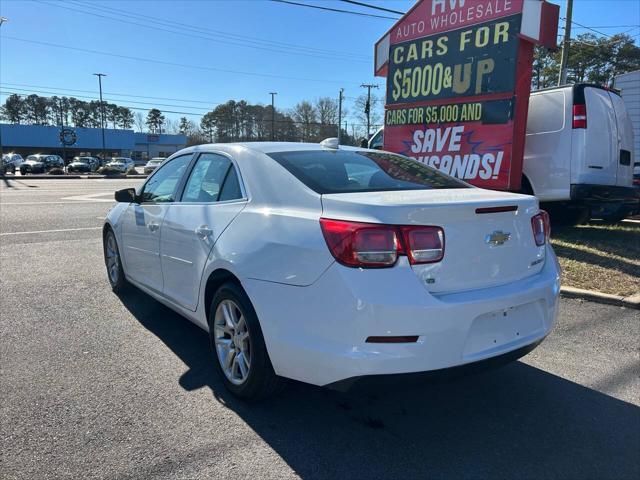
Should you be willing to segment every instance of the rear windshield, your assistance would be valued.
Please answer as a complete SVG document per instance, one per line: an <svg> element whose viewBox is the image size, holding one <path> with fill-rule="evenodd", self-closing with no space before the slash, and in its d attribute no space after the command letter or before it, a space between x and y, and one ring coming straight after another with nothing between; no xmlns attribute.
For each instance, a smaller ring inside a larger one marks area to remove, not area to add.
<svg viewBox="0 0 640 480"><path fill-rule="evenodd" d="M320 150L316 151L301 151L270 153L269 155L308 187L321 194L407 190L447 189L454 188L468 188L467 184L418 162L402 156L386 153L339 150L335 151Z"/></svg>

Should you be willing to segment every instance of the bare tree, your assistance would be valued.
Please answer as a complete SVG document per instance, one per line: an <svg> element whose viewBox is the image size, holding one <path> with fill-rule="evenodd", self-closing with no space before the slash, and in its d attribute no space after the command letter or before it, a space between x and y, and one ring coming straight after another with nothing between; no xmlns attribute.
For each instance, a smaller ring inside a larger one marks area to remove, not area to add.
<svg viewBox="0 0 640 480"><path fill-rule="evenodd" d="M330 97L323 97L316 100L315 104L315 108L317 112L319 123L319 137L322 139L337 136L338 110L338 102Z"/></svg>
<svg viewBox="0 0 640 480"><path fill-rule="evenodd" d="M138 132L144 132L145 130L146 123L143 114L139 111L135 113L134 118L134 123L135 127Z"/></svg>
<svg viewBox="0 0 640 480"><path fill-rule="evenodd" d="M165 133L172 134L176 134L180 133L180 127L178 121L171 119L166 119L163 125L163 130Z"/></svg>
<svg viewBox="0 0 640 480"><path fill-rule="evenodd" d="M317 135L317 127L318 119L317 112L313 105L307 101L302 101L295 106L292 112L292 116L297 123L300 129L302 140L306 142L313 141Z"/></svg>

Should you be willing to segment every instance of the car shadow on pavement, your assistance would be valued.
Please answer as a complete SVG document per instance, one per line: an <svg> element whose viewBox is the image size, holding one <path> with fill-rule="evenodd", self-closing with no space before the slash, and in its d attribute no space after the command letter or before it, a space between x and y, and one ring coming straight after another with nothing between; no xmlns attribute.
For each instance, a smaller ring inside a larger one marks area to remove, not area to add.
<svg viewBox="0 0 640 480"><path fill-rule="evenodd" d="M245 422L302 478L367 478L570 478L640 478L640 408L520 362L496 370L446 382L433 382L401 387L396 386L374 390L357 389L346 394L294 382L280 395L263 403L247 404L228 394L214 369L207 333L138 290L120 296L124 304L140 323L168 346L190 369L177 380L186 391L209 388L215 400L233 411Z"/></svg>

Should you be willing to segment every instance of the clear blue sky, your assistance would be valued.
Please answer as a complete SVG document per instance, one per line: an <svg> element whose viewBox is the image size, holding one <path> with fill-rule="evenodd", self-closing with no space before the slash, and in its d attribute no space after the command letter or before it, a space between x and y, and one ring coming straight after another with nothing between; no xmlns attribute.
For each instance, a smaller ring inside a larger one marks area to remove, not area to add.
<svg viewBox="0 0 640 480"><path fill-rule="evenodd" d="M339 88L344 87L348 109L362 91L360 83L379 83L383 93L384 79L372 77L372 55L374 42L393 24L393 20L342 14L262 0L208 1L113 1L0 0L0 14L10 20L0 28L0 79L2 90L26 93L36 90L61 94L94 96L97 89L96 71L107 74L103 84L106 98L123 105L151 108L139 102L152 102L162 109L203 114L213 104L129 97L122 94L211 102L244 99L254 103L270 103L270 91L277 91L277 108L289 108L302 99L314 99L321 96L337 97ZM574 0L574 21L610 34L626 31L631 35L640 35L640 2L636 0ZM210 69L184 68L18 41L6 37L15 37L28 40L173 63L202 66ZM396 15L362 8L335 0L295 0L305 3L388 16ZM369 3L405 12L415 2L408 0L365 0ZM129 14L152 16L165 20L166 24L133 17ZM574 26L574 33L583 33L584 29ZM561 1L561 14L565 14L565 2ZM34 85L47 88L20 86L14 84ZM260 74L248 75L223 70ZM178 31L183 35L158 29ZM166 114L174 119L181 115Z"/></svg>

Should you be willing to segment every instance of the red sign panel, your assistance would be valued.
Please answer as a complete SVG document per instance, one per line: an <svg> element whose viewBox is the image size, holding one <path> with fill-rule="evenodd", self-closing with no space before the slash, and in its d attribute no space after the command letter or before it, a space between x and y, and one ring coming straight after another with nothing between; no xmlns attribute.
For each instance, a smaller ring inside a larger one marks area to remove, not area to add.
<svg viewBox="0 0 640 480"><path fill-rule="evenodd" d="M541 1L530 5L521 0L424 0L418 2L378 43L376 54L388 41L388 57L383 70L387 76L384 149L404 154L478 186L504 190L518 190L520 186L533 52L532 35L538 39Z"/></svg>
<svg viewBox="0 0 640 480"><path fill-rule="evenodd" d="M462 103L404 108L388 110L385 128L385 149L408 156L448 174L464 180L477 186L489 188L506 187L510 182L508 165L512 162L513 103L510 99L496 101Z"/></svg>
<svg viewBox="0 0 640 480"><path fill-rule="evenodd" d="M523 7L524 0L425 0L419 2L390 30L391 36L391 44L402 42L473 25L520 13Z"/></svg>

